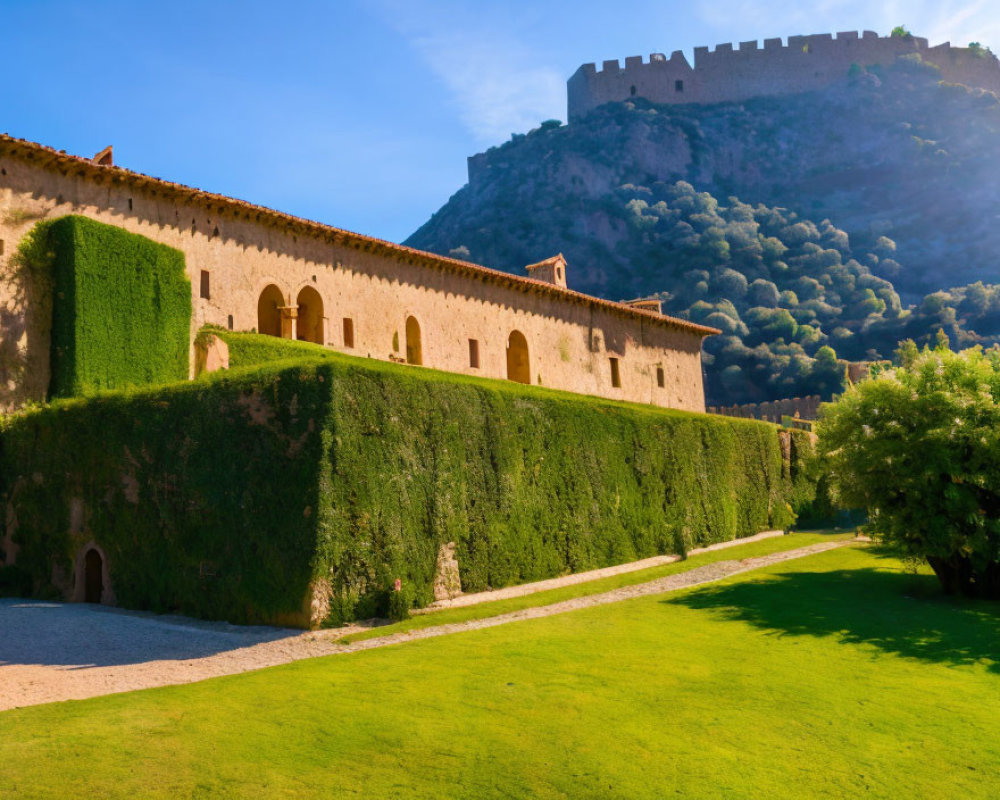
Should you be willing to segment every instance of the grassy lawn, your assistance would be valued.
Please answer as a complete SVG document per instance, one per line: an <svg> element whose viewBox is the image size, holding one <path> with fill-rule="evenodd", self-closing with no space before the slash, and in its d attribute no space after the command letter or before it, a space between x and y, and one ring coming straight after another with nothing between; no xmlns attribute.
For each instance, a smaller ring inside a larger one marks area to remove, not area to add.
<svg viewBox="0 0 1000 800"><path fill-rule="evenodd" d="M189 685L0 713L0 797L461 797L632 798L995 797L1000 783L1000 612L994 605L941 598L932 576L907 574L897 562L869 549L843 548L676 594L643 598L547 618L338 657L330 657Z"/></svg>
<svg viewBox="0 0 1000 800"><path fill-rule="evenodd" d="M346 643L388 635L394 633L496 616L528 608L546 605L646 582L720 561L749 558L790 550L822 542L854 538L854 532L813 531L796 533L700 554L685 560L609 577L505 600L491 601L467 607L447 608L415 616L408 620L345 636L340 640Z"/></svg>

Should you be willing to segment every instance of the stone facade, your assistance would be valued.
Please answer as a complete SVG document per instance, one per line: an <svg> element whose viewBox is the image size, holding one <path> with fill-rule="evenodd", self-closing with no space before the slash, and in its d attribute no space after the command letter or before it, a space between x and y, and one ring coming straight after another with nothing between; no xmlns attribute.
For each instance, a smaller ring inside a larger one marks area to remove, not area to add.
<svg viewBox="0 0 1000 800"><path fill-rule="evenodd" d="M21 270L11 257L36 222L75 213L140 234L184 252L193 294L191 341L202 324L309 340L357 356L414 363L458 373L503 378L597 396L704 412L701 340L717 330L664 316L655 310L593 298L565 288L565 262L549 260L550 280L516 276L349 232L115 167L105 150L99 159L78 158L29 142L0 135L0 410L45 398L49 380L48 351L51 316L43 284Z"/></svg>
<svg viewBox="0 0 1000 800"><path fill-rule="evenodd" d="M624 69L617 59L604 61L600 70L592 63L582 65L568 81L568 117L571 122L604 103L624 101L637 96L658 103L709 103L739 101L755 96L783 94L819 89L846 77L851 66L888 65L901 56L915 54L940 68L943 80L1000 92L1000 65L992 53L942 44L930 48L927 39L916 37L880 37L872 30L861 33L849 32L789 37L786 45L778 38L764 40L762 49L756 41L717 45L713 52L706 47L695 47L693 68L680 50L667 57L656 52L646 61L640 56L626 58Z"/></svg>

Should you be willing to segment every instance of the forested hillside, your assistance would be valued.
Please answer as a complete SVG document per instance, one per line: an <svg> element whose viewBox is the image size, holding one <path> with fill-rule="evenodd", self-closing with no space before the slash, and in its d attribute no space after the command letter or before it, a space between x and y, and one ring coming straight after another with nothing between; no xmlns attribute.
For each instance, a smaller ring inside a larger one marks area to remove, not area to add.
<svg viewBox="0 0 1000 800"><path fill-rule="evenodd" d="M936 69L910 57L887 69L857 67L838 85L822 91L719 105L654 106L642 100L604 106L570 127L552 121L472 160L472 179L406 243L513 271L558 251L567 255L572 287L614 299L658 295L666 312L719 327L724 333L706 342L706 387L710 402L738 402L837 391L843 370L835 361L888 358L901 338L930 339L942 327L956 345L993 342L1000 333L1000 299L994 263L1000 252L1000 187L993 178L1000 166L1000 101L994 94L940 82Z"/></svg>

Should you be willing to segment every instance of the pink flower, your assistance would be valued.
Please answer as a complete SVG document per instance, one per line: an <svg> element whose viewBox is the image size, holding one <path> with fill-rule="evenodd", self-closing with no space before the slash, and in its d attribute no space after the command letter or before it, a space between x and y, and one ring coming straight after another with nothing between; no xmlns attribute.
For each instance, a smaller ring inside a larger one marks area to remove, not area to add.
<svg viewBox="0 0 1000 800"><path fill-rule="evenodd" d="M400 592L402 584L401 579L397 578L398 579L395 579L393 587L395 592Z"/></svg>

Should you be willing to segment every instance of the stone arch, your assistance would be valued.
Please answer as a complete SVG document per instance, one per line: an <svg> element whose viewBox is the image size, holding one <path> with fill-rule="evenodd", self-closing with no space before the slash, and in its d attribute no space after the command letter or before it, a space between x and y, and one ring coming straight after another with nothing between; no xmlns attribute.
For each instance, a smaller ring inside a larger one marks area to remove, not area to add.
<svg viewBox="0 0 1000 800"><path fill-rule="evenodd" d="M527 384L531 384L530 360L528 346L525 336L519 330L513 330L510 335L507 345L506 359L507 363L507 378L512 381Z"/></svg>
<svg viewBox="0 0 1000 800"><path fill-rule="evenodd" d="M421 331L419 323L414 316L409 316L406 321L405 330L406 339L405 340L406 360L408 364L423 365Z"/></svg>
<svg viewBox="0 0 1000 800"><path fill-rule="evenodd" d="M103 550L92 540L78 551L75 564L73 598L75 602L95 603L109 605L114 604L114 599L107 556Z"/></svg>
<svg viewBox="0 0 1000 800"><path fill-rule="evenodd" d="M324 328L325 324L323 299L314 287L307 285L299 291L296 302L298 307L297 318L296 339L316 343L321 345L325 344Z"/></svg>
<svg viewBox="0 0 1000 800"><path fill-rule="evenodd" d="M268 284L260 294L258 302L258 325L257 329L259 333L278 337L282 337L282 308L285 304L284 296L280 288L273 284Z"/></svg>

